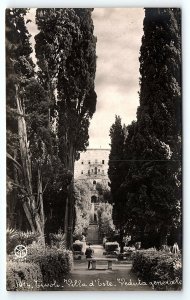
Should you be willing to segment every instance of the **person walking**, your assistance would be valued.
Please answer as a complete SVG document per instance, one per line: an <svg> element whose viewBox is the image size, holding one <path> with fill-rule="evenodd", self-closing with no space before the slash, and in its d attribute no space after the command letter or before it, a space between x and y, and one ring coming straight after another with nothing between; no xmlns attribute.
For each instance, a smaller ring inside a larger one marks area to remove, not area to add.
<svg viewBox="0 0 190 300"><path fill-rule="evenodd" d="M86 257L86 259L91 258L93 257L94 251L91 247L91 244L88 245L90 246L86 249L85 253ZM88 264L88 269L90 269L90 266L91 262L89 259Z"/></svg>

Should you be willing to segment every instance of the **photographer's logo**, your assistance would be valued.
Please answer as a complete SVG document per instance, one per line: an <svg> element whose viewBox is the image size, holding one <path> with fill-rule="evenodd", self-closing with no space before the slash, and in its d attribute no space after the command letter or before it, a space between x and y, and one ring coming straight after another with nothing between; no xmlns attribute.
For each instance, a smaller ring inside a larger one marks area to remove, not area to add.
<svg viewBox="0 0 190 300"><path fill-rule="evenodd" d="M15 256L18 258L22 258L26 257L27 253L27 249L26 246L22 245L17 245L14 250Z"/></svg>

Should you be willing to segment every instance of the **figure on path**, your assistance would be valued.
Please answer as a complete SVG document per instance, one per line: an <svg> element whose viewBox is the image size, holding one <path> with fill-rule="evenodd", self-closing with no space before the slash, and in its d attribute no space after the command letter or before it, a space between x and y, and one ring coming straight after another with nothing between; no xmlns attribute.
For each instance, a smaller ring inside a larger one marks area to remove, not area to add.
<svg viewBox="0 0 190 300"><path fill-rule="evenodd" d="M89 246L86 250L85 252L86 258L92 258L94 253L94 251L91 247L91 244L89 244ZM88 269L90 269L90 266L91 262L89 259L88 264Z"/></svg>

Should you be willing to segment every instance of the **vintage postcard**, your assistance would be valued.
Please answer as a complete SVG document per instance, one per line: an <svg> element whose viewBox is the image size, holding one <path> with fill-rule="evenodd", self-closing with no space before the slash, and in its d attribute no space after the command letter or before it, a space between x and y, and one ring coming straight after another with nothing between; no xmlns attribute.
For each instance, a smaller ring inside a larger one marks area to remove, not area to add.
<svg viewBox="0 0 190 300"><path fill-rule="evenodd" d="M177 291L182 290L182 255L183 251L182 236L182 127L181 24L181 10L177 8L10 8L6 9L6 85L7 153L7 291Z"/></svg>

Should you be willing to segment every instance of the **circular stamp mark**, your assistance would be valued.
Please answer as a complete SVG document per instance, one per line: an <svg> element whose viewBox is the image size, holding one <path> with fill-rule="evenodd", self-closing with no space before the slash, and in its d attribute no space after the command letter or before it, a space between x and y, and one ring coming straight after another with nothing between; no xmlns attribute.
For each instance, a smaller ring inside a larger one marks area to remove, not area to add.
<svg viewBox="0 0 190 300"><path fill-rule="evenodd" d="M14 249L15 256L18 258L23 258L27 256L27 250L26 246L22 245L17 245Z"/></svg>

